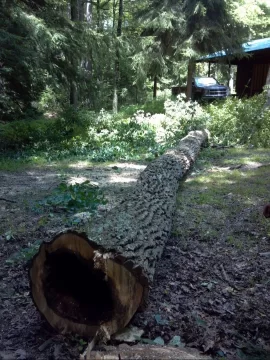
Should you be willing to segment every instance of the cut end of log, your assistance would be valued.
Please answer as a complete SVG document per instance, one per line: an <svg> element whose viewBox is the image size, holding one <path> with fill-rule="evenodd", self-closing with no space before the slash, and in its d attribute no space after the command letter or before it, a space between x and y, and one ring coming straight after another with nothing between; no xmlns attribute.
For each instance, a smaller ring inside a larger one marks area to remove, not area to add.
<svg viewBox="0 0 270 360"><path fill-rule="evenodd" d="M76 254L66 249L61 249L48 255L44 265L45 268L43 285L45 297L49 306L57 313L61 316L80 323L90 325L99 325L100 322L105 322L112 319L113 311L113 302L114 304L112 289L110 285L110 280L105 279L106 275L99 269L95 269L93 260L86 261L80 254Z"/></svg>
<svg viewBox="0 0 270 360"><path fill-rule="evenodd" d="M142 302L143 298L144 287L126 265L122 256L121 261L111 253L105 253L83 235L75 232L67 232L59 235L49 243L42 243L39 252L35 257L30 272L30 276L33 299L37 307L52 327L63 333L70 332L75 332L83 336L91 336L95 334L102 324L110 336L128 323Z"/></svg>

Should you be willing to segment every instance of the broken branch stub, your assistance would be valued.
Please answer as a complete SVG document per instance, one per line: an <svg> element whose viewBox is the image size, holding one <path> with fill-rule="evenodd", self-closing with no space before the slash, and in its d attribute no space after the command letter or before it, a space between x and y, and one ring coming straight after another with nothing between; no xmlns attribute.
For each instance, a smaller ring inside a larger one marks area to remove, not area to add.
<svg viewBox="0 0 270 360"><path fill-rule="evenodd" d="M140 175L133 192L101 219L93 220L86 227L84 233L69 231L60 233L50 242L41 244L38 254L34 257L30 272L31 291L33 299L38 309L54 328L62 332L74 332L84 336L93 336L99 329L101 334L107 337L126 326L139 307L143 306L147 297L149 284L153 279L156 264L160 257L171 230L173 214L176 202L176 195L179 182L187 173L208 136L206 131L193 131L180 141L178 146L170 150L148 165Z"/></svg>

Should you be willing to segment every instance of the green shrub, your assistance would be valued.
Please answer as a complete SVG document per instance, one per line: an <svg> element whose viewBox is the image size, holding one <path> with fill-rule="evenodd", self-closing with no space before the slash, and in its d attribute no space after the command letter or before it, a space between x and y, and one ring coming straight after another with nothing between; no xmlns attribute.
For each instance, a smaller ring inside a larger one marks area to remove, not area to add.
<svg viewBox="0 0 270 360"><path fill-rule="evenodd" d="M87 128L94 126L95 119L97 116L92 112L84 110L76 110L70 107L68 107L55 119L44 118L36 120L23 120L15 121L2 125L0 129L0 148L5 149L14 149L31 148L46 149L50 146L54 145L58 148L66 148L68 141L72 144L80 138L80 141L84 141L88 140Z"/></svg>
<svg viewBox="0 0 270 360"><path fill-rule="evenodd" d="M155 113L162 114L160 113L164 114L165 112L164 103L164 99L159 99L149 102L147 102L141 107L146 113L157 114Z"/></svg>
<svg viewBox="0 0 270 360"><path fill-rule="evenodd" d="M43 208L43 207L47 208L51 211L55 210L55 209L73 213L80 211L87 211L93 214L97 209L98 205L102 204L106 204L103 192L99 188L99 187L93 184L88 181L81 182L83 183L68 184L65 182L60 183L54 190L51 195L47 197L43 200L39 202L39 207Z"/></svg>
<svg viewBox="0 0 270 360"><path fill-rule="evenodd" d="M248 98L239 99L237 98L229 98L224 102L220 103L216 102L207 106L207 110L211 117L211 122L208 124L212 139L216 142L226 145L252 145L256 147L270 147L270 109L265 109L265 101L266 103L265 93Z"/></svg>
<svg viewBox="0 0 270 360"><path fill-rule="evenodd" d="M185 96L180 95L174 100L167 100L164 104L165 114L161 113L152 115L150 113L146 113L142 110L137 111L133 118L136 123L146 125L153 130L155 136L155 140L157 143L169 146L174 145L176 141L185 136L189 131L194 130L203 129L207 127L210 117L197 102L190 101L186 101Z"/></svg>
<svg viewBox="0 0 270 360"><path fill-rule="evenodd" d="M1 126L0 137L0 148L5 149L17 149L22 148L33 145L38 142L45 141L47 138L48 132L54 121L47 119L41 119L39 120L26 120L14 121Z"/></svg>
<svg viewBox="0 0 270 360"><path fill-rule="evenodd" d="M78 110L71 107L67 107L55 120L47 135L48 142L61 144L62 141L66 142L68 140L75 138L79 136L83 142L87 138L87 130L89 126L93 126L96 116L93 112L88 111L84 110Z"/></svg>
<svg viewBox="0 0 270 360"><path fill-rule="evenodd" d="M66 103L66 99L68 98L64 91L59 89L53 89L52 87L46 86L46 89L41 93L40 98L37 104L37 107L39 111L44 112L51 112L49 113L57 112L61 111L63 108L63 104L68 105L64 103Z"/></svg>
<svg viewBox="0 0 270 360"><path fill-rule="evenodd" d="M187 135L189 131L197 130L201 130L207 128L210 120L210 116L207 113L198 102L190 100L187 101L185 95L178 95L176 100L167 100L164 105L165 109L165 115L169 119L165 125L164 125L167 133L166 138L169 140L178 139L183 137Z"/></svg>
<svg viewBox="0 0 270 360"><path fill-rule="evenodd" d="M170 147L180 138L184 136L191 130L205 127L208 117L199 104L186 101L180 97L175 101L167 100L166 102L158 100L145 105L140 111L137 107L129 106L117 114L101 110L98 114L84 109L76 109L68 107L54 119L45 119L38 121L24 121L14 122L4 126L4 134L0 132L0 142L3 134L5 138L5 150L15 149L14 158L26 162L35 160L37 162L61 160L70 157L78 157L95 161L109 161L119 159L129 160L134 159L151 159L164 152L166 148ZM145 112L145 109L155 111L160 110L161 113L155 113ZM133 109L138 109L134 114ZM25 151L20 152L21 148Z"/></svg>

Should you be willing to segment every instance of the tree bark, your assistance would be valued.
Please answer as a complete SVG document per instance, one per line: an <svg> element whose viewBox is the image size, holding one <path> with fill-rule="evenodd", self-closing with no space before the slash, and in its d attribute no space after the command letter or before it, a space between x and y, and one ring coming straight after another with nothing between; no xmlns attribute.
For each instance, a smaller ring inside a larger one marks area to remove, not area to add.
<svg viewBox="0 0 270 360"><path fill-rule="evenodd" d="M97 15L97 32L101 31L100 30L100 0L98 0L96 1Z"/></svg>
<svg viewBox="0 0 270 360"><path fill-rule="evenodd" d="M107 350L105 345L105 351L94 351L90 353L91 357L86 356L86 360L120 360L141 359L145 360L162 359L193 360L212 360L208 355L203 355L198 351L194 349L188 348L181 348L164 346L150 345L139 345L130 346L126 345L118 348L112 346Z"/></svg>
<svg viewBox="0 0 270 360"><path fill-rule="evenodd" d="M78 105L78 92L76 82L73 80L75 79L70 79L70 105L74 106L76 108ZM78 21L79 19L79 6L77 0L71 0L70 3L70 15L71 21ZM76 61L73 59L71 59L72 68L73 67L77 67Z"/></svg>
<svg viewBox="0 0 270 360"><path fill-rule="evenodd" d="M82 22L85 20L85 9L86 5L84 0L78 0L78 19L81 23Z"/></svg>
<svg viewBox="0 0 270 360"><path fill-rule="evenodd" d="M113 105L113 112L116 113L118 112L118 96L120 77L120 54L118 46L118 42L116 45L117 46L116 53L115 66L114 85ZM123 11L123 0L119 0L119 9L118 16L117 33L117 37L119 37L122 35L122 31Z"/></svg>
<svg viewBox="0 0 270 360"><path fill-rule="evenodd" d="M71 80L70 81L70 105L74 106L76 109L78 105L78 98L77 87L75 81Z"/></svg>
<svg viewBox="0 0 270 360"><path fill-rule="evenodd" d="M191 60L189 60L188 68L187 83L187 91L186 95L188 100L190 100L192 97L192 79L194 75L195 67L196 66L194 62Z"/></svg>
<svg viewBox="0 0 270 360"><path fill-rule="evenodd" d="M139 307L144 307L147 297L149 286L153 279L156 265L163 251L166 241L170 234L179 181L187 174L208 134L204 131L193 131L180 141L179 146L170 150L154 161L142 172L132 193L103 218L90 221L85 227L85 233L80 233L73 231L68 231L58 234L50 243L43 243L34 259L30 270L31 290L33 299L37 307L53 327L63 332L71 331L86 336L93 335L99 330L101 336L107 337L126 326Z"/></svg>
<svg viewBox="0 0 270 360"><path fill-rule="evenodd" d="M157 76L154 77L153 92L153 99L156 99L157 97Z"/></svg>

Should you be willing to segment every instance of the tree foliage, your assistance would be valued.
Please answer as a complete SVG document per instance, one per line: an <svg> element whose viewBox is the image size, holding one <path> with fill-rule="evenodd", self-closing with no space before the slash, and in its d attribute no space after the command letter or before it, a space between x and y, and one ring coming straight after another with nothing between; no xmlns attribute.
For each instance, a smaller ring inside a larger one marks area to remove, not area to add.
<svg viewBox="0 0 270 360"><path fill-rule="evenodd" d="M0 51L1 67L0 71L2 92L0 103L2 114L7 115L18 116L26 111L30 107L32 102L37 100L44 89L48 86L53 86L58 87L65 84L70 74L75 77L78 73L71 65L71 60L80 54L80 44L77 39L76 35L80 34L80 30L71 24L60 12L64 9L58 5L51 8L52 2L49 4L41 2L37 5L27 1L11 1L1 14L1 22Z"/></svg>
<svg viewBox="0 0 270 360"><path fill-rule="evenodd" d="M0 119L16 119L35 109L35 103L43 104L42 110L48 109L47 99L54 99L51 104L59 102L61 108L69 103L69 97L72 86L76 89L77 104L96 110L112 108L116 85L119 105L145 101L151 87L149 81L168 82L176 72L178 79L186 72L185 61L222 48L229 52L236 49L244 41L269 35L270 7L266 0L180 0L139 0L135 1L111 0L100 0L87 2L80 0L0 0L1 7L0 20ZM123 12L118 12L121 3Z"/></svg>

